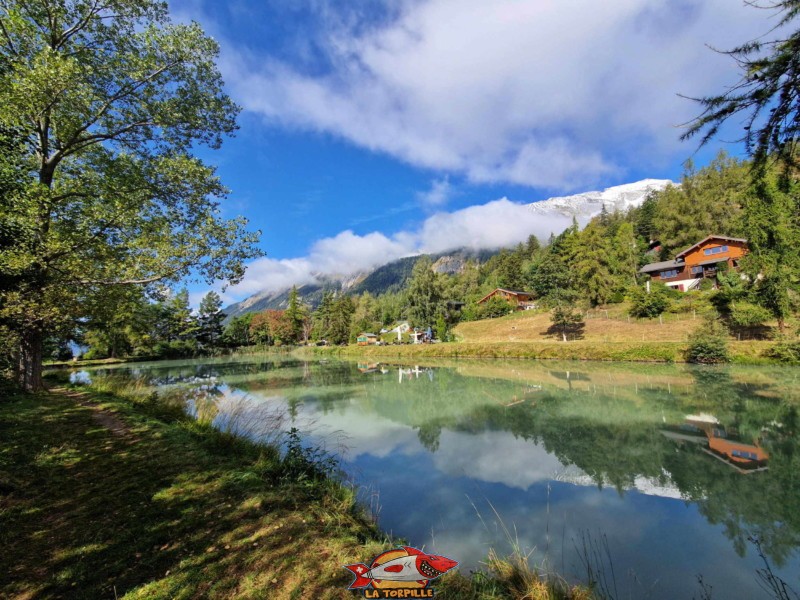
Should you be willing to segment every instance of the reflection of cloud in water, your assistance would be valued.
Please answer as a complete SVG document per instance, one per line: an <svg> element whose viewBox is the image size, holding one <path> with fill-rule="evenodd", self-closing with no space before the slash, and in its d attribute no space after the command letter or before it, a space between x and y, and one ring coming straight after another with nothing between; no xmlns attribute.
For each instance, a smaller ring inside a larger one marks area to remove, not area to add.
<svg viewBox="0 0 800 600"><path fill-rule="evenodd" d="M457 476L466 476L486 482L497 483L524 490L535 483L555 479L557 475L564 467L558 459L536 444L516 437L508 432L489 431L473 434L447 431L443 431L440 438L440 446L434 457L434 463L442 472Z"/></svg>
<svg viewBox="0 0 800 600"><path fill-rule="evenodd" d="M354 460L365 454L381 458L385 457L394 452L405 454L413 454L425 451L418 439L416 431L409 426L395 422L373 413L365 416L359 409L359 404L345 406L340 410L323 414L316 406L304 405L301 410L301 414L316 425L314 433L314 438L338 436L340 444L345 448L345 459Z"/></svg>

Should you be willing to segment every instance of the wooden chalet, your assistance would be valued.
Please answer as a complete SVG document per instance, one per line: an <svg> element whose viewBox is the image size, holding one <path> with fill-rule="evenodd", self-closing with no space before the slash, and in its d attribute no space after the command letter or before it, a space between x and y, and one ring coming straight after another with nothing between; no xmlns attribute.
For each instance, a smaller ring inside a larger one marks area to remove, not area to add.
<svg viewBox="0 0 800 600"><path fill-rule="evenodd" d="M533 293L521 291L509 290L501 288L497 288L478 301L478 305L484 303L494 296L498 296L502 298L518 310L523 310L536 307L534 301L535 297Z"/></svg>
<svg viewBox="0 0 800 600"><path fill-rule="evenodd" d="M684 291L696 288L705 278L715 278L719 263L727 263L728 267L732 269L738 268L740 259L748 252L748 244L746 239L715 235L710 235L703 240L681 252L672 260L651 263L641 268L639 273L646 273L654 280L658 280L668 286Z"/></svg>

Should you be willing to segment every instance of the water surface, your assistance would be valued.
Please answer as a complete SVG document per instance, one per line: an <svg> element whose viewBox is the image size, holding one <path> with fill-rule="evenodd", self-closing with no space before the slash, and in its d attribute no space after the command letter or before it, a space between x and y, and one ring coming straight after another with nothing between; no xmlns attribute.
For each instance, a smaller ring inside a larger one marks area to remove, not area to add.
<svg viewBox="0 0 800 600"><path fill-rule="evenodd" d="M667 599L701 597L697 576L713 588L713 598L770 598L760 585L757 570L765 566L751 539L757 539L773 571L800 591L800 449L797 410L800 405L800 369L783 367L707 367L518 361L452 361L420 365L298 360L265 356L247 358L145 363L89 371L91 377L124 377L159 389L166 399L183 403L192 414L254 438L273 440L275 432L297 427L314 443L342 456L345 469L361 488L362 498L377 511L381 527L417 546L457 559L465 570L479 568L490 548L507 554L515 543L537 564L546 564L573 580L585 579L588 567L605 572L607 586L616 597Z"/></svg>

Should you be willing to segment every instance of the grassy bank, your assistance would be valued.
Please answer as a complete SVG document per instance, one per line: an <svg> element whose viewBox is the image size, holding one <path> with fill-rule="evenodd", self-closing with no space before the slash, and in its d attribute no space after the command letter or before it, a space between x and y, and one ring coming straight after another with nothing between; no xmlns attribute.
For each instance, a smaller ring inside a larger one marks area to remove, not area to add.
<svg viewBox="0 0 800 600"><path fill-rule="evenodd" d="M505 358L572 360L659 362L685 362L689 336L703 323L702 318L694 313L666 314L656 319L638 319L628 316L626 305L613 305L606 308L594 309L586 312L584 325L579 334L569 334L569 341L562 342L560 332L553 332L549 311L524 311L497 318L461 323L452 330L457 342L423 345L405 345L329 347L308 348L309 353L368 359L391 358ZM777 362L765 353L777 344L773 341L753 340L740 340L731 336L729 347L732 362L755 364Z"/></svg>
<svg viewBox="0 0 800 600"><path fill-rule="evenodd" d="M351 490L321 473L301 455L281 457L275 448L254 445L191 420L151 397L138 401L108 391L61 389L32 397L8 393L0 395L0 533L0 597L23 598L352 598L346 588L351 578L341 565L365 561L392 545L359 509ZM591 598L586 590L570 588L555 578L546 585L523 561L488 559L489 573L466 578L453 572L437 585L440 598Z"/></svg>
<svg viewBox="0 0 800 600"><path fill-rule="evenodd" d="M687 342L615 342L576 341L572 342L456 342L449 343L410 345L328 347L303 348L300 353L318 356L337 356L351 358L376 359L400 358L404 359L423 358L504 358L570 360L661 362L685 362ZM755 364L774 362L764 356L764 352L775 344L771 342L745 341L729 343L732 362Z"/></svg>

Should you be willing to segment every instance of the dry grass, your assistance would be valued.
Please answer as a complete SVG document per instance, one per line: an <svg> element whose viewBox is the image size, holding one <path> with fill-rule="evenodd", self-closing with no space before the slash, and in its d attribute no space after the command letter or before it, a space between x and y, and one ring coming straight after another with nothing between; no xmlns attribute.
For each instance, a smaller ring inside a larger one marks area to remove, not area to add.
<svg viewBox="0 0 800 600"><path fill-rule="evenodd" d="M618 306L612 308L588 311L582 339L588 342L683 342L703 321L690 315L664 315L661 320L638 319L627 317ZM557 338L552 333L548 333L551 323L549 312L536 312L526 311L499 318L462 323L455 328L454 332L460 341L475 343L498 342L552 342Z"/></svg>

